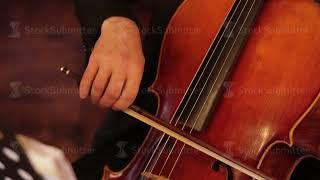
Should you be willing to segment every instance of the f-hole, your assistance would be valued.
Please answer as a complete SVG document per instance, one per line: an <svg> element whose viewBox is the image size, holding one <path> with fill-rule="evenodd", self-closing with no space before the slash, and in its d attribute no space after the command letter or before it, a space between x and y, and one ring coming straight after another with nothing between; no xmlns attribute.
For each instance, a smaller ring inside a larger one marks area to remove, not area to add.
<svg viewBox="0 0 320 180"><path fill-rule="evenodd" d="M227 172L226 179L227 180L233 180L233 173L231 167L225 164L220 161L215 161L212 165L212 170L216 172L218 172L223 165L225 167Z"/></svg>

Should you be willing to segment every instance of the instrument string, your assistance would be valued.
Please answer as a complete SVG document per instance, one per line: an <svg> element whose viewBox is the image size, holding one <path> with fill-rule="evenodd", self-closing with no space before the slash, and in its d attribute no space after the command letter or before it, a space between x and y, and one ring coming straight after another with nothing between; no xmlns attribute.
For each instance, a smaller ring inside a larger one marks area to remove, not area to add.
<svg viewBox="0 0 320 180"><path fill-rule="evenodd" d="M216 51L222 39L226 32L226 31L229 27L231 22L229 21L226 26L222 34L211 55L209 60L205 65L205 67L203 71L200 76L200 77L196 83L196 85L192 91L191 93L193 94L202 76L205 71L206 70L211 58ZM165 135L165 133L163 133L157 145L146 166L144 170L145 173L147 171L149 166L161 143ZM169 136L166 141L161 150L158 156L153 164L153 166L151 169L150 173L152 173L154 168L158 161L166 145L170 138L170 136ZM239 0L234 2L233 7L235 6L236 6L235 11L234 11L230 18L231 20L234 16L236 11L238 11L239 6L242 1L243 0ZM185 110L186 107L192 96L190 96L182 110L178 118L177 117L177 122L174 124L177 125L177 123L181 117L181 116ZM171 124L174 119L175 115L178 112L176 111L169 123ZM209 49L210 50L214 42L215 41L213 41ZM217 62L214 65L213 69L215 69ZM222 29L223 25L220 27L220 31ZM193 80L193 81L195 80L195 76ZM236 5L236 3L238 3L237 6ZM228 17L226 17L225 22L227 18ZM188 118L187 119L188 121Z"/></svg>
<svg viewBox="0 0 320 180"><path fill-rule="evenodd" d="M214 65L214 66L211 70L209 76L207 76L205 83L198 96L197 97L196 101L193 105L186 119L183 124L183 126L181 130L184 130L187 124L194 109L198 101L202 94L209 79L209 78L214 70L216 69L216 67L218 60L217 60ZM165 167L178 141L176 138L175 141L173 145L170 149L171 149L160 171L159 175L161 175L161 174ZM248 2L248 0L247 0L245 4L243 9L241 11L239 17L238 17L234 26L227 36L228 37L230 37L231 34L234 30ZM225 48L228 43L229 39L227 39L217 59L220 59L221 55ZM221 71L223 68L227 58L224 61L224 63L219 71ZM213 85L214 86L218 78L220 73L219 73ZM210 59L213 57L214 53L214 52L210 55ZM196 124L198 120L198 118L196 118L196 120L194 124ZM201 75L199 79L203 78L202 77L202 75ZM179 120L175 123L178 124ZM183 112L179 115L183 114ZM236 12L235 10L234 14ZM226 31L227 27L225 30ZM229 21L228 23L230 23ZM184 112L184 109L183 110ZM180 117L179 118L180 120ZM193 127L194 129L194 126Z"/></svg>
<svg viewBox="0 0 320 180"><path fill-rule="evenodd" d="M164 149L170 138L170 136L169 136L166 141L164 145L162 147L152 167L150 171L150 173L152 173L154 168L156 165ZM153 157L157 151L162 141L165 135L165 133L164 132L160 140L157 145L156 149L154 150L152 155L146 167L144 172L147 170ZM216 52L217 47L218 47L221 40L230 24L230 20L227 24L225 29L223 33L215 47L213 53ZM199 82L205 71L205 70L210 62L210 58L209 60L205 65L205 67L203 71L200 76L200 77L196 83L196 85L192 91L191 94L193 94L195 90L197 85ZM181 116L185 110L186 107L192 96L191 96L187 99L187 103L184 105L183 109L177 119L177 123L181 117ZM243 0L239 0L236 9L233 13L231 17L231 19L233 18L235 13L238 8L240 3ZM178 112L176 111L169 123L170 123L170 125L175 118L175 114ZM194 78L192 81L196 80L195 79L195 75ZM235 6L236 0L233 6ZM211 45L212 46L214 42L214 40ZM222 27L221 25L220 29L220 31ZM214 69L216 65L215 63L214 67ZM225 22L227 18L228 17L226 17ZM209 50L211 48L210 46ZM191 82L190 86L192 84ZM177 124L178 123L174 124L177 125Z"/></svg>
<svg viewBox="0 0 320 180"><path fill-rule="evenodd" d="M233 42L232 46L229 51L227 56L224 61L224 65L223 63L222 67L225 65L226 61L228 58L230 54L233 47L234 47L235 43L237 40L240 34L242 29L243 29L244 25L248 18L250 13L252 10L256 1L257 0L254 0L247 15L246 16L244 21L241 27L240 28L239 32L236 37L234 42ZM171 175L178 161L179 160L183 150L184 150L186 144L183 144L183 145L178 155L177 159L176 159L172 168L170 172L168 177L170 178ZM194 122L192 127L189 133L190 134L192 133L202 111L207 100L208 100L208 96L205 100L205 101L201 107L201 108L198 114L195 122ZM221 68L215 81L213 85L213 86L211 86L209 93L211 93L213 88L215 84L217 81L218 77L222 71L223 68L222 68ZM211 72L210 73L211 75ZM193 109L192 110L193 112Z"/></svg>
<svg viewBox="0 0 320 180"><path fill-rule="evenodd" d="M206 79L205 83L198 96L196 100L196 103L194 103L189 114L188 113L187 119L184 123L182 129L183 131L192 113L207 83L214 69L215 68L211 69L209 76ZM227 36L229 37L234 30L248 2L247 0L246 2L243 9L242 9L240 14L236 21L235 25L234 26L230 32L231 33ZM172 147L169 155L166 160L166 161L163 165L161 169L160 174L160 176L165 166L168 159L176 145L178 140L175 140L173 147ZM220 74L220 73L224 66L228 57L224 59L224 62L212 86L213 87L214 87ZM204 105L207 100L207 98L203 105L200 111L200 113L198 113L198 115L191 130L190 135L193 130L196 123L198 122L199 118L198 118L201 113L202 110ZM219 60L221 56L223 51L228 43L229 39L228 39L224 45L220 53L219 54L218 58ZM213 54L210 56L210 60L212 58ZM231 48L229 52L230 52L232 48ZM236 42L236 38L235 41L233 42ZM218 62L217 60L216 62Z"/></svg>

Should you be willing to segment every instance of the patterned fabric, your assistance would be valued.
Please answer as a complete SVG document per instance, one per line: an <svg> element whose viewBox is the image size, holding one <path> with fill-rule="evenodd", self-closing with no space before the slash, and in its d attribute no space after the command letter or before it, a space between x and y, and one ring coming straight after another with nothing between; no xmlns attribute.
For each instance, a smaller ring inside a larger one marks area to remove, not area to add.
<svg viewBox="0 0 320 180"><path fill-rule="evenodd" d="M3 180L40 180L44 179L42 178L35 172L30 163L25 153L13 134L8 133L4 134L1 130L0 133L0 179Z"/></svg>

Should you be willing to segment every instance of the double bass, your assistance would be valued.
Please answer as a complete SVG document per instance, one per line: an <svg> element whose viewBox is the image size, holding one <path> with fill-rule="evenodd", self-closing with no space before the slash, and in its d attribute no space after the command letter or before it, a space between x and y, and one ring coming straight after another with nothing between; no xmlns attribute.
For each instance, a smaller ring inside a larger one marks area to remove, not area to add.
<svg viewBox="0 0 320 180"><path fill-rule="evenodd" d="M309 146L311 150L303 154L289 152L297 146L295 134L300 125L309 121L308 116L319 106L320 92L320 52L318 48L320 41L320 6L319 1L311 0L226 0L222 1L202 0L185 0L176 11L167 28L162 44L156 80L149 90L158 98L158 107L155 115L151 115L134 106L124 112L152 126L144 142L132 160L123 170L115 172L106 166L103 179L209 179L290 179L294 170L304 158L319 158L320 153L316 151L320 141L316 139ZM314 118L312 123L319 124L319 118ZM66 73L75 76L71 71L63 68Z"/></svg>

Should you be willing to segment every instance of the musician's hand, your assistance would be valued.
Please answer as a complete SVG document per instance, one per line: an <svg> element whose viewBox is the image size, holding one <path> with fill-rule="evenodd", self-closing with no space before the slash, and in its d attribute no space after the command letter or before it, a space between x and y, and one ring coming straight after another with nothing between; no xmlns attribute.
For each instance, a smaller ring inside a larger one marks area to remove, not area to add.
<svg viewBox="0 0 320 180"><path fill-rule="evenodd" d="M86 70L80 84L80 97L83 99L90 95L93 103L105 108L110 107L116 110L125 110L131 105L136 98L142 77L144 66L144 58L142 50L141 41L138 27L134 22L126 18L120 17L113 17L104 21L101 30L101 35L95 45Z"/></svg>

